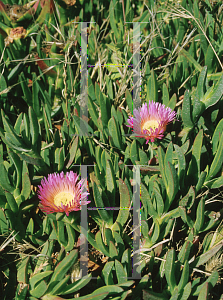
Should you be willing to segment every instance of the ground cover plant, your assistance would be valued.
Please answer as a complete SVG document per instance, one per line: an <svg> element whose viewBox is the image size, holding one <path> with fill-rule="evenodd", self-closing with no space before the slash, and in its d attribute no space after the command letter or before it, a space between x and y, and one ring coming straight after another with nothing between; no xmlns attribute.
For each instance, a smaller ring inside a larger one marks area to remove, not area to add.
<svg viewBox="0 0 223 300"><path fill-rule="evenodd" d="M221 1L164 0L152 1L43 0L25 1L0 0L0 200L0 299L33 300L86 299L146 299L173 300L200 299L223 299L222 279L223 255L222 195L223 177L222 173L223 153L223 31L223 5Z"/></svg>

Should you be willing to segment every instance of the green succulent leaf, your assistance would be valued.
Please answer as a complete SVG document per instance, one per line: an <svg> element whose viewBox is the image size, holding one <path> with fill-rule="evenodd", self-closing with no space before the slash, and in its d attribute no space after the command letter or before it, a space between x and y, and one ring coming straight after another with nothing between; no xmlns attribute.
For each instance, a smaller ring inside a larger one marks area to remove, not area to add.
<svg viewBox="0 0 223 300"><path fill-rule="evenodd" d="M5 192L6 198L9 205L11 209L14 213L17 213L18 211L18 205L14 197L10 192L6 191Z"/></svg>
<svg viewBox="0 0 223 300"><path fill-rule="evenodd" d="M144 184L142 182L141 185L141 200L143 204L143 206L147 207L147 210L150 216L152 216L154 220L159 218L159 216L157 212L154 208L153 204L148 191Z"/></svg>
<svg viewBox="0 0 223 300"><path fill-rule="evenodd" d="M102 239L101 233L102 232L98 231L95 237L96 242L97 246L98 249L107 256L110 257L110 247L108 248L104 243Z"/></svg>
<svg viewBox="0 0 223 300"><path fill-rule="evenodd" d="M114 296L122 293L123 291L124 290L120 287L115 285L111 285L107 286L104 286L100 288L99 288L92 293L92 295L96 295L100 293L109 292L109 296Z"/></svg>
<svg viewBox="0 0 223 300"><path fill-rule="evenodd" d="M73 141L67 157L66 159L68 159L68 161L66 167L68 169L69 169L74 161L77 150L79 143L79 138L77 135L76 137Z"/></svg>
<svg viewBox="0 0 223 300"><path fill-rule="evenodd" d="M93 192L94 198L96 205L99 209L98 208L98 213L102 220L108 224L108 225L113 224L113 215L109 213L109 212L106 208L106 207L102 198L102 194L99 190L98 186L97 186L96 182L93 181Z"/></svg>
<svg viewBox="0 0 223 300"><path fill-rule="evenodd" d="M194 267L198 267L204 264L209 260L221 249L222 245L222 243L220 243L201 255L197 257L193 263L190 264Z"/></svg>
<svg viewBox="0 0 223 300"><path fill-rule="evenodd" d="M123 226L126 222L128 218L129 214L130 204L130 195L128 189L126 185L122 179L119 179L119 183L120 201L120 208L116 222L117 222Z"/></svg>
<svg viewBox="0 0 223 300"><path fill-rule="evenodd" d="M152 101L157 102L158 100L158 89L156 76L154 71L152 68L151 74L148 80L147 89L147 102L149 106L149 101Z"/></svg>
<svg viewBox="0 0 223 300"><path fill-rule="evenodd" d="M188 240L189 241L185 241L182 248L181 249L181 250L178 255L178 260L183 264L188 261L192 245L193 245L192 241Z"/></svg>
<svg viewBox="0 0 223 300"><path fill-rule="evenodd" d="M121 284L126 282L127 280L127 275L121 263L117 260L115 260L115 268L117 276L118 282L118 284Z"/></svg>
<svg viewBox="0 0 223 300"><path fill-rule="evenodd" d="M117 40L119 40L120 34L117 27L117 22L115 18L114 9L115 11L114 3L112 0L110 3L109 10L109 14L111 27L114 33Z"/></svg>
<svg viewBox="0 0 223 300"><path fill-rule="evenodd" d="M20 282L27 283L28 283L28 271L30 260L30 259L31 258L27 257L23 259L20 264L18 268L17 280Z"/></svg>
<svg viewBox="0 0 223 300"><path fill-rule="evenodd" d="M15 189L10 183L7 172L3 163L2 161L0 164L0 171L1 177L0 184L3 189L10 193L13 193Z"/></svg>
<svg viewBox="0 0 223 300"><path fill-rule="evenodd" d="M192 151L192 158L189 167L188 172L188 176L193 178L195 182L197 181L200 175L200 165L201 155L201 151L203 140L203 130L201 129L197 135L194 141Z"/></svg>
<svg viewBox="0 0 223 300"><path fill-rule="evenodd" d="M218 124L214 132L212 139L212 150L213 154L215 154L218 148L219 143L221 138L221 134L223 130L223 119L221 119Z"/></svg>
<svg viewBox="0 0 223 300"><path fill-rule="evenodd" d="M209 288L208 283L205 283L200 292L198 298L198 300L208 299Z"/></svg>
<svg viewBox="0 0 223 300"><path fill-rule="evenodd" d="M45 280L42 280L35 288L30 291L31 296L38 298L42 297L44 295L48 288L47 283L46 284Z"/></svg>
<svg viewBox="0 0 223 300"><path fill-rule="evenodd" d="M181 276L180 281L178 284L178 288L179 292L184 289L186 285L188 282L190 273L189 270L189 265L187 259L184 264L183 269Z"/></svg>
<svg viewBox="0 0 223 300"><path fill-rule="evenodd" d="M114 206L115 204L115 200L116 186L116 182L115 178L114 169L112 164L110 160L106 160L106 184L107 186L108 196L111 202L111 206Z"/></svg>
<svg viewBox="0 0 223 300"><path fill-rule="evenodd" d="M74 250L70 252L68 256L66 256L60 264L58 264L51 278L50 282L59 281L60 281L63 279L67 272L77 260L78 256L78 250Z"/></svg>
<svg viewBox="0 0 223 300"><path fill-rule="evenodd" d="M188 90L185 91L182 109L182 119L185 127L189 128L187 129L192 129L194 125L192 119L192 108L191 101L190 97L189 92Z"/></svg>
<svg viewBox="0 0 223 300"><path fill-rule="evenodd" d="M45 278L50 277L48 276L52 275L53 271L51 270L49 271L47 271L35 274L35 275L30 278L30 282L29 280L31 290L34 289L37 284Z"/></svg>
<svg viewBox="0 0 223 300"><path fill-rule="evenodd" d="M100 105L101 113L101 119L104 126L106 127L108 126L108 122L110 118L110 114L108 113L112 110L111 109L108 103L108 99L105 99L102 93L98 84L96 82L95 85L95 92L97 100Z"/></svg>
<svg viewBox="0 0 223 300"><path fill-rule="evenodd" d="M104 267L102 271L102 276L104 281L106 285L112 285L114 284L112 272L114 264L114 261L109 261L111 262L107 262Z"/></svg>
<svg viewBox="0 0 223 300"><path fill-rule="evenodd" d="M206 179L206 182L213 178L220 170L222 166L223 160L223 134L222 132L221 137L219 143L217 152L216 153L213 161L210 167L210 170Z"/></svg>
<svg viewBox="0 0 223 300"><path fill-rule="evenodd" d="M62 289L61 294L65 295L68 294L75 293L80 290L90 282L92 276L93 275L89 274L85 276L80 279L79 279L73 283L68 285Z"/></svg>
<svg viewBox="0 0 223 300"><path fill-rule="evenodd" d="M70 278L70 275L67 275L66 277L59 281L55 281L54 284L55 284L50 292L51 294L55 294L58 295L63 294L63 291L66 286L66 285Z"/></svg>
<svg viewBox="0 0 223 300"><path fill-rule="evenodd" d="M218 81L216 85L209 88L207 92L205 94L202 100L201 100L204 104L206 109L211 106L215 105L221 98L223 94L223 74L220 79Z"/></svg>
<svg viewBox="0 0 223 300"><path fill-rule="evenodd" d="M201 72L200 73L198 80L196 92L198 97L200 98L198 99L202 101L202 100L206 92L206 87L207 71L207 66L204 66ZM196 108L192 108L195 110L196 110Z"/></svg>
<svg viewBox="0 0 223 300"><path fill-rule="evenodd" d="M207 292L207 287L209 288L213 288L216 284L218 280L219 276L219 273L217 271L213 271L212 273L204 283L198 286L197 287L193 292L193 296L197 296L199 295L200 299L204 299L200 297L202 294L203 296L206 290Z"/></svg>
<svg viewBox="0 0 223 300"><path fill-rule="evenodd" d="M109 244L109 257L113 259L117 259L118 257L118 253L117 249L112 241L110 241Z"/></svg>
<svg viewBox="0 0 223 300"><path fill-rule="evenodd" d="M108 127L110 135L112 139L112 143L115 144L113 145L119 149L123 148L122 147L121 133L120 131L119 124L114 117L114 116L109 120L108 125Z"/></svg>
<svg viewBox="0 0 223 300"><path fill-rule="evenodd" d="M175 262L175 254L174 249L172 249L168 251L166 259L165 268L165 276L169 287L171 292L172 295L176 286L175 271L175 266L174 268Z"/></svg>

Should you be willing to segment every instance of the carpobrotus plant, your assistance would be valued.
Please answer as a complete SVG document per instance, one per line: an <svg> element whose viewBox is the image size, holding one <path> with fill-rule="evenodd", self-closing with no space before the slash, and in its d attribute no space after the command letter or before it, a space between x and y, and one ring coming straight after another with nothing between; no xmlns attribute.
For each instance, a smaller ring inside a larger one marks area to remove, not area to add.
<svg viewBox="0 0 223 300"><path fill-rule="evenodd" d="M157 139L161 139L164 137L164 133L166 129L167 124L173 122L176 116L176 112L158 102L149 101L149 106L145 103L138 109L134 109L133 113L135 117L131 117L126 121L130 124L126 126L133 128L133 132L135 133L137 137L141 137L146 139L146 144L150 141L153 142Z"/></svg>
<svg viewBox="0 0 223 300"><path fill-rule="evenodd" d="M47 178L42 179L41 184L39 187L38 196L40 200L40 209L47 214L58 212L65 212L68 217L71 211L78 211L81 209L81 205L86 205L91 202L84 200L87 198L88 192L83 192L85 179L78 180L78 175L72 171L69 171L64 177L64 171L59 174L53 173L54 174L49 174Z"/></svg>
<svg viewBox="0 0 223 300"><path fill-rule="evenodd" d="M192 300L223 299L221 273L223 243L219 225L222 219L223 153L223 80L222 49L223 33L220 26L223 22L222 1L181 1L181 5L175 5L172 0L152 1L130 1L64 0L1 0L0 5L0 175L0 242L7 246L0 253L0 299L37 300L79 299L84 300L123 299L132 300L161 299ZM132 108L133 100L142 101L133 114ZM84 174L88 174L88 189L82 188L86 183Z"/></svg>

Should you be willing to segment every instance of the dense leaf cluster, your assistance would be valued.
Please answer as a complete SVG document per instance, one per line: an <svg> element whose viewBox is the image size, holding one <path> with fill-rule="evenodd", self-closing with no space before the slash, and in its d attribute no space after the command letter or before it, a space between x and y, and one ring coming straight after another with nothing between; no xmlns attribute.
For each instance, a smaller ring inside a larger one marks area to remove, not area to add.
<svg viewBox="0 0 223 300"><path fill-rule="evenodd" d="M193 299L222 299L223 237L222 217L223 109L223 78L222 71L223 37L222 30L223 18L221 1L163 0L133 1L61 0L13 1L0 2L0 193L0 280L0 294L3 299L29 300L77 299L89 300L114 299ZM62 213L44 215L39 208L37 190L42 178L51 173L72 171L82 173L85 166L88 173L88 187L90 203L87 210L88 228L81 227L81 212L73 212L68 216ZM147 144L145 139L135 137L127 126L127 120L139 103L153 101L161 103L177 112L177 119L167 127L164 139ZM81 251L87 243L88 253Z"/></svg>

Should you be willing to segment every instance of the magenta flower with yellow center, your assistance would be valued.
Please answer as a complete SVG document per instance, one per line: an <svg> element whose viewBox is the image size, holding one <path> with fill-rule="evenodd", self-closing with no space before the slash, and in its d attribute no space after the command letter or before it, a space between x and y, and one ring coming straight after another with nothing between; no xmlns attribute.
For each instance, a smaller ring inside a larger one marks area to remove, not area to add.
<svg viewBox="0 0 223 300"><path fill-rule="evenodd" d="M83 192L84 187L84 183L86 183L86 179L82 179L78 182L78 175L72 171L66 173L66 176L62 171L60 174L54 173L48 175L48 178L41 179L41 185L37 187L39 188L38 192L38 196L40 200L40 209L47 214L58 212L65 212L68 217L71 211L77 211L81 210L81 205L86 205L91 202L86 200L89 193L87 192Z"/></svg>
<svg viewBox="0 0 223 300"><path fill-rule="evenodd" d="M157 139L161 139L164 137L164 133L166 129L167 124L168 124L174 120L176 116L176 112L171 110L171 109L162 104L157 102L149 101L149 106L148 108L147 103L143 104L139 109L134 109L133 113L135 117L131 117L126 121L130 124L125 126L130 127L134 130L133 131L137 137L141 137L146 139L146 144L150 141L153 142Z"/></svg>

